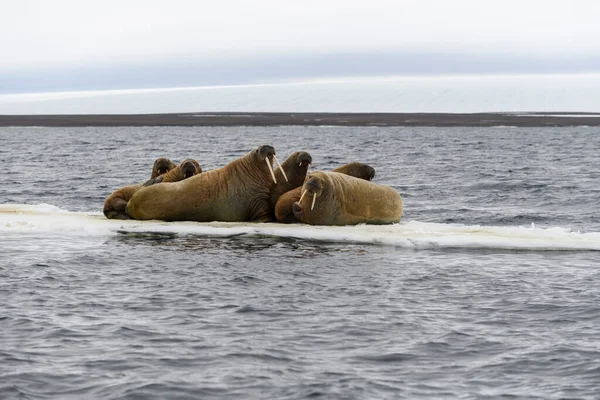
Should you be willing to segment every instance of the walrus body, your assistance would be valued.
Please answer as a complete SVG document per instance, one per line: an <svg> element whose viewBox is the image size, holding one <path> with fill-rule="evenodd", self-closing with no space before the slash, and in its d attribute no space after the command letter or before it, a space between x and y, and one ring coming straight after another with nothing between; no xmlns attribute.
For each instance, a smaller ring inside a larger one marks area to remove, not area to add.
<svg viewBox="0 0 600 400"><path fill-rule="evenodd" d="M277 203L275 204L274 211L276 221L282 223L290 223L299 222L295 216L293 210L293 204L299 200L301 196L301 185L298 185L297 187L285 193L279 197ZM373 179L375 172L374 168L366 164L354 162L342 166L332 171L356 177L361 179L368 180Z"/></svg>
<svg viewBox="0 0 600 400"><path fill-rule="evenodd" d="M131 218L142 220L156 219L168 221L198 221L202 222L215 221L251 221L264 222L270 220L269 198L274 184L273 177L272 162L276 151L272 146L264 145L254 149L244 156L221 168L200 174L176 183L163 183L142 188L136 192L127 204L126 211Z"/></svg>
<svg viewBox="0 0 600 400"><path fill-rule="evenodd" d="M318 171L310 173L304 183L301 190L303 194L298 202L294 202L293 209L296 218L305 223L313 225L353 225L361 223L374 224L389 224L399 222L403 211L403 204L399 193L391 187L374 183L337 172L329 172Z"/></svg>
<svg viewBox="0 0 600 400"><path fill-rule="evenodd" d="M143 187L162 182L176 182L187 178L202 172L200 166L196 160L190 159L185 160L177 166L168 159L164 158L160 158L155 161L150 180L142 184L126 186L114 192L106 199L103 210L104 215L109 219L130 219L125 210L128 202L137 191Z"/></svg>

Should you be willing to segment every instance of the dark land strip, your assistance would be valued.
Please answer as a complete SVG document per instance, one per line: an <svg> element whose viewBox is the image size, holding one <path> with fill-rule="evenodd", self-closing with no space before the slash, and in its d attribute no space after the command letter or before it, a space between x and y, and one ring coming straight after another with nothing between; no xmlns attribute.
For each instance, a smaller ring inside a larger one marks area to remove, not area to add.
<svg viewBox="0 0 600 400"><path fill-rule="evenodd" d="M498 126L538 127L600 126L600 113L580 113L568 112L536 113L532 112L524 113L303 113L226 112L222 113L179 113L157 114L118 114L58 115L0 115L0 126L39 126L50 127L111 126L281 126L286 125L309 126L319 126L323 125L340 126L434 126L442 127L463 126L483 127Z"/></svg>

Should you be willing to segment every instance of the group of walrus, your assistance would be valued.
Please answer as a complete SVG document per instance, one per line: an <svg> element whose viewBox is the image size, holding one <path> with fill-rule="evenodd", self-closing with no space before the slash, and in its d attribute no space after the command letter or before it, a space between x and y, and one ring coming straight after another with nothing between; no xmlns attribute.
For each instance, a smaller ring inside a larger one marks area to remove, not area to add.
<svg viewBox="0 0 600 400"><path fill-rule="evenodd" d="M262 145L221 168L204 173L196 160L186 159L177 165L167 158L159 158L154 163L150 179L144 183L125 187L114 192L106 199L103 211L108 219L124 219L178 221L271 222L289 223L298 222L314 225L390 224L399 222L403 212L403 204L400 194L391 187L371 182L376 172L373 167L356 161L331 171L315 171L307 173L313 159L307 151L294 152L281 165L277 159L274 146Z"/></svg>

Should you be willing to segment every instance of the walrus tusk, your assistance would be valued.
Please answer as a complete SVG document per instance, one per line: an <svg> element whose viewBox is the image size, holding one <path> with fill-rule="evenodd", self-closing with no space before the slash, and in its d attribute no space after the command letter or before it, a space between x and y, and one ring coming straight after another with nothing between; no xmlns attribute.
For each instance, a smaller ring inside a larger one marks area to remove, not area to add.
<svg viewBox="0 0 600 400"><path fill-rule="evenodd" d="M268 168L271 174L273 180L276 185L277 183L276 179L272 168L271 163L270 163L268 158L265 158L265 160L268 166Z"/></svg>
<svg viewBox="0 0 600 400"><path fill-rule="evenodd" d="M297 202L301 203L302 200L307 191L308 190L304 190L301 196L299 201Z"/></svg>
<svg viewBox="0 0 600 400"><path fill-rule="evenodd" d="M273 157L276 162L277 162L278 166L282 173L287 183L288 182L290 181L288 179L283 168L278 160L274 154Z"/></svg>
<svg viewBox="0 0 600 400"><path fill-rule="evenodd" d="M311 207L311 212L313 209L315 204L316 198L317 197L315 192L314 194L313 192L313 199Z"/></svg>

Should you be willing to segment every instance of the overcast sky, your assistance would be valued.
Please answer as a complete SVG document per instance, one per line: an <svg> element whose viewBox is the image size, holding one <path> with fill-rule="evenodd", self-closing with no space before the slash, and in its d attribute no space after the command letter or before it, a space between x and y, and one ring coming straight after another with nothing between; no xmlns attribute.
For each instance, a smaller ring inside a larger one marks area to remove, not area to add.
<svg viewBox="0 0 600 400"><path fill-rule="evenodd" d="M304 75L336 74L336 53L347 58L337 63L342 74L397 74L418 72L419 65L435 60L440 61L435 72L444 73L445 63L450 73L457 69L451 63L467 59L516 60L510 71L545 72L549 63L561 65L561 72L568 71L571 62L575 72L594 70L600 66L600 0L500 0L368 0L364 1L334 0L303 1L267 0L239 1L228 0L202 1L166 0L162 1L106 0L96 2L77 0L3 0L0 5L0 91L17 91L21 81L41 79L44 71L64 84L75 70L109 76L112 69L117 75L146 66L165 66L165 76L192 66L209 71L216 68L233 69L240 75L245 62L260 72L261 77L247 75L243 80L268 79L269 64L275 78L286 77L277 68L279 60L289 68L303 58L328 65L324 72L310 70ZM370 53L379 55L378 64L394 59L397 66L369 70L368 63L349 71L347 57L368 58ZM400 65L414 62L418 64L404 71Z"/></svg>

